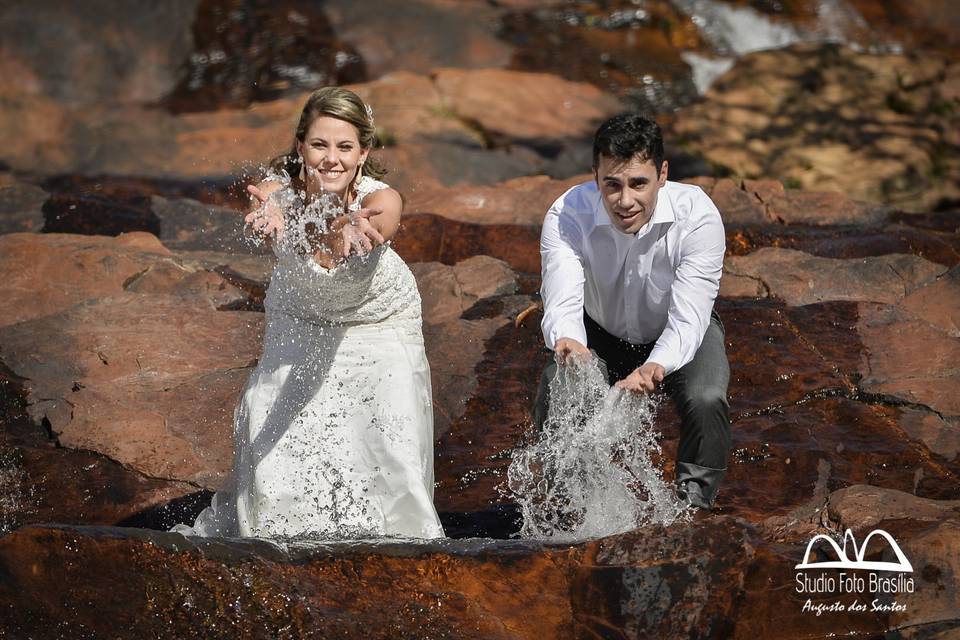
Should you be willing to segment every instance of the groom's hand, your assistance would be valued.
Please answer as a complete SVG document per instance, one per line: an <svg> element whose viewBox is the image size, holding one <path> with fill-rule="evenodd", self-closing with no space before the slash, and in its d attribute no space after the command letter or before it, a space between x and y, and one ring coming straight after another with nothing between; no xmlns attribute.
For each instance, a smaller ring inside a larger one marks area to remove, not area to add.
<svg viewBox="0 0 960 640"><path fill-rule="evenodd" d="M587 358L591 355L589 349L578 341L568 338L562 338L557 340L554 346L554 355L556 360L559 365L570 364L574 358Z"/></svg>
<svg viewBox="0 0 960 640"><path fill-rule="evenodd" d="M647 362L622 380L618 381L614 386L637 393L652 393L656 388L658 384L662 382L665 376L665 368L656 362Z"/></svg>

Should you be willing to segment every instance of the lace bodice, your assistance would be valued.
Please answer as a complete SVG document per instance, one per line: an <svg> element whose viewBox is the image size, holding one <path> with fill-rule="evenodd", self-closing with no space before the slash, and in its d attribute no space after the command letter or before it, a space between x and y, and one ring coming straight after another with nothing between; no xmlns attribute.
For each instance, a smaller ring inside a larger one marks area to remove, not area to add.
<svg viewBox="0 0 960 640"><path fill-rule="evenodd" d="M421 303L415 280L408 267L393 249L383 244L364 257L352 256L332 269L326 269L309 256L301 256L291 252L278 252L278 260L264 301L267 314L281 312L309 322L351 325L382 322L387 320L420 323ZM384 183L363 175L356 185L357 198L348 208L353 211L360 209L364 198L377 191L389 187Z"/></svg>
<svg viewBox="0 0 960 640"><path fill-rule="evenodd" d="M365 198L377 191L384 189L389 188L388 184L367 176L361 176L355 185L357 196L354 200L347 208L351 211L356 211L360 209Z"/></svg>

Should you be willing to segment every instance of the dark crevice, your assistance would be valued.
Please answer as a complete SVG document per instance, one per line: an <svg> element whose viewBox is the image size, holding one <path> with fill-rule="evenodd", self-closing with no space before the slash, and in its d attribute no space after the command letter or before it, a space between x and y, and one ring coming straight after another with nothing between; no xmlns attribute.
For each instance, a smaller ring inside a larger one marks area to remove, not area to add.
<svg viewBox="0 0 960 640"><path fill-rule="evenodd" d="M759 410L742 412L737 414L736 421L748 418L785 413L786 408L800 406L812 401L838 397L872 406L882 406L894 408L907 408L929 412L944 420L946 419L943 414L926 405L880 394L869 393L856 388L852 391L838 387L826 387L809 392L792 403L770 405Z"/></svg>
<svg viewBox="0 0 960 640"><path fill-rule="evenodd" d="M151 266L143 269L133 274L123 281L122 285L122 289L126 290L137 281L152 269L152 264Z"/></svg>

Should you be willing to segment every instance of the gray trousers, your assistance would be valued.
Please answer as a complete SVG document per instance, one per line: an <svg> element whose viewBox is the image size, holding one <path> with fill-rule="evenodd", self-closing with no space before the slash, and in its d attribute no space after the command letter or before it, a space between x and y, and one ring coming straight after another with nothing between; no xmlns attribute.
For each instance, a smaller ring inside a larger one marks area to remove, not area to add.
<svg viewBox="0 0 960 640"><path fill-rule="evenodd" d="M702 343L692 361L665 378L663 388L675 404L681 419L681 429L676 468L676 482L680 494L698 507L711 508L726 470L731 441L727 392L730 373L724 342L724 329L717 313L713 312ZM611 335L585 314L588 345L606 365L610 385L622 379L647 360L654 343L635 345ZM547 415L549 398L548 385L556 373L557 364L552 361L543 371L533 412L535 426L539 431Z"/></svg>

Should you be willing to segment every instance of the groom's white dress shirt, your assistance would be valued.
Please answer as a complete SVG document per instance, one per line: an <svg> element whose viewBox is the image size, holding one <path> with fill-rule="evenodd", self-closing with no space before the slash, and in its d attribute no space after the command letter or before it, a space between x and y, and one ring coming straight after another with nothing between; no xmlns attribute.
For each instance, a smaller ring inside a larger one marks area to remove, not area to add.
<svg viewBox="0 0 960 640"><path fill-rule="evenodd" d="M584 311L608 332L635 345L656 342L647 361L661 364L667 376L692 360L702 341L719 288L725 248L724 228L717 208L700 187L669 181L660 190L652 218L635 234L625 234L612 225L605 210L595 181L573 186L553 203L546 215L541 234L542 283L541 292L545 310L541 328L547 345L552 350L557 340L566 337L587 345L583 316Z"/></svg>

